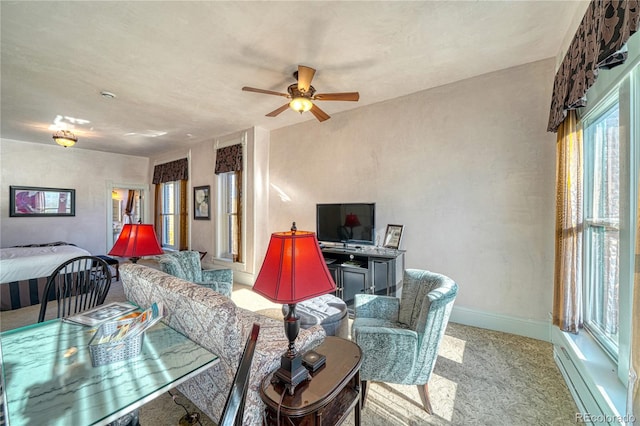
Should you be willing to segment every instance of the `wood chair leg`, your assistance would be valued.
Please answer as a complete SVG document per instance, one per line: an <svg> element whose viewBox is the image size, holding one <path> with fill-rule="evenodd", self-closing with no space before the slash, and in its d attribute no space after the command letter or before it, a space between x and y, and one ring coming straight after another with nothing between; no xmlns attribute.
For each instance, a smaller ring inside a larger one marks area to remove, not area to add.
<svg viewBox="0 0 640 426"><path fill-rule="evenodd" d="M367 385L367 381L361 381L361 409L364 409L366 397L367 395L368 386Z"/></svg>
<svg viewBox="0 0 640 426"><path fill-rule="evenodd" d="M433 414L433 410L429 399L428 387L428 383L423 385L417 385L418 389L422 402L423 406L425 410L428 414Z"/></svg>

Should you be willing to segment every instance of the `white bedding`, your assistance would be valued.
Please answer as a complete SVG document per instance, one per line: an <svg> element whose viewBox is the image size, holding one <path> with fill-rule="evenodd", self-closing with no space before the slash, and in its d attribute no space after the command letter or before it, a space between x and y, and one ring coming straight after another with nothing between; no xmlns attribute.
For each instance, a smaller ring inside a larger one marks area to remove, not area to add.
<svg viewBox="0 0 640 426"><path fill-rule="evenodd" d="M4 248L0 249L0 283L6 283L48 276L60 265L65 261L72 258L80 256L91 255L88 251L73 245L59 245L57 246L31 247L26 247Z"/></svg>

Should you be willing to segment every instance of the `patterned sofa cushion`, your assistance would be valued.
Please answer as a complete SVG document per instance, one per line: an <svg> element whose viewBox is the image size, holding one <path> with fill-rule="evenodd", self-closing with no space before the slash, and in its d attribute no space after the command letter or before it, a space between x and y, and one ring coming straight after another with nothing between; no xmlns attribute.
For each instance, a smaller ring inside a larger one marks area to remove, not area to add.
<svg viewBox="0 0 640 426"><path fill-rule="evenodd" d="M161 271L138 264L126 264L119 268L126 298L144 308L155 302L162 302L165 308L164 322L220 357L220 362L179 386L179 390L214 421L219 420L247 338L254 322L260 323L261 328L252 364L243 420L243 425L261 425L264 406L259 395L259 384L266 375L278 367L281 355L285 352L288 344L282 322L238 307L232 300L212 290L167 274ZM319 325L305 330L301 330L296 342L297 349L305 351L318 345L324 340L325 332Z"/></svg>

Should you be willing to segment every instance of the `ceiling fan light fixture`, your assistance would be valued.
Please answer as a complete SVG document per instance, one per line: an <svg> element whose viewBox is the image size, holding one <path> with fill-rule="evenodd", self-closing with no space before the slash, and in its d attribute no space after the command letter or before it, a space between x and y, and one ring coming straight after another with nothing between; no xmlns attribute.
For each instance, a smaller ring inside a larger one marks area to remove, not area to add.
<svg viewBox="0 0 640 426"><path fill-rule="evenodd" d="M67 130L60 130L53 133L53 138L56 143L66 148L73 146L77 142L77 138L71 131Z"/></svg>
<svg viewBox="0 0 640 426"><path fill-rule="evenodd" d="M351 92L329 93L315 94L316 90L311 84L312 79L316 71L315 69L302 65L298 65L298 71L293 74L298 81L292 84L287 87L287 93L279 92L251 87L246 86L242 87L243 91L280 96L290 99L290 102L284 104L264 116L275 117L289 108L300 113L310 111L320 123L325 121L331 117L316 104L311 101L359 101L359 92Z"/></svg>
<svg viewBox="0 0 640 426"><path fill-rule="evenodd" d="M297 98L293 98L289 104L290 108L296 111L301 113L309 111L312 108L313 104L310 99L309 99L305 97L295 97Z"/></svg>

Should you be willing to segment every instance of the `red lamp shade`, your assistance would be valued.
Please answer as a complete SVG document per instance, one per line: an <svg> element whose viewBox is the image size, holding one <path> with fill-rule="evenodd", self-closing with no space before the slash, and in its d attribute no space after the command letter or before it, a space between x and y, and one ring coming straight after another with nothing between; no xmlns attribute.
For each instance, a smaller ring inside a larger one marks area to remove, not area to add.
<svg viewBox="0 0 640 426"><path fill-rule="evenodd" d="M294 304L318 296L335 291L336 286L323 257L315 233L306 231L292 231L286 232L272 233L267 252L263 264L254 285L253 290L275 303Z"/></svg>
<svg viewBox="0 0 640 426"><path fill-rule="evenodd" d="M134 263L141 257L144 256L163 254L163 250L160 246L154 231L153 225L147 224L125 224L120 234L118 239L111 250L108 254L115 256L131 258Z"/></svg>
<svg viewBox="0 0 640 426"><path fill-rule="evenodd" d="M361 225L358 216L355 214L351 213L346 215L344 226L347 227L353 228Z"/></svg>

